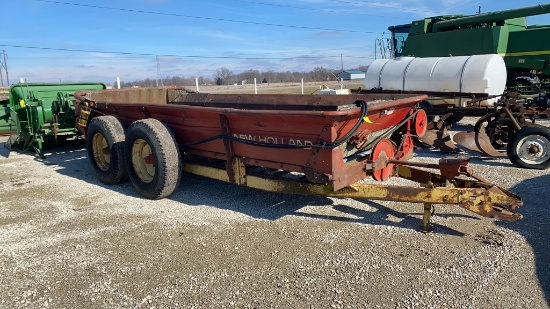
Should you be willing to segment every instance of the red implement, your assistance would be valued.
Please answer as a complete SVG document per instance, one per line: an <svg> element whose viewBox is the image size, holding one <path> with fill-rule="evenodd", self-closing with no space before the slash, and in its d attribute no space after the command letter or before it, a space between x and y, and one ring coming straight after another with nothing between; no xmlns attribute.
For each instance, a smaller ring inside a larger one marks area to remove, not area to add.
<svg viewBox="0 0 550 309"><path fill-rule="evenodd" d="M229 162L235 157L243 158L246 165L259 166L287 171L304 173L309 181L317 183L333 183L335 190L352 184L366 177L370 172L366 162L375 144L399 131L405 137L413 133L411 127L422 132L425 119L418 116L415 124L415 105L426 97L393 94L323 95L273 95L192 93L180 88L145 88L140 89L112 90L78 93L77 97L85 96L94 108L90 118L101 115L113 115L126 127L137 120L147 118L157 119L169 127L186 156L200 156ZM401 139L394 143L401 146Z"/></svg>

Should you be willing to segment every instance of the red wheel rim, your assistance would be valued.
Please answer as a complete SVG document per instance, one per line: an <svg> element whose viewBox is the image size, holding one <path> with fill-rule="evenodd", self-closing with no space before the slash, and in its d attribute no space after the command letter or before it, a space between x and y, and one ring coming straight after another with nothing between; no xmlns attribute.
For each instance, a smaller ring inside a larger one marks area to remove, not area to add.
<svg viewBox="0 0 550 309"><path fill-rule="evenodd" d="M419 109L417 113L414 118L414 134L415 134L419 137L421 137L426 133L428 121L427 114L424 109Z"/></svg>
<svg viewBox="0 0 550 309"><path fill-rule="evenodd" d="M401 144L401 149L398 150L396 156L398 160L402 160L410 156L409 154L414 148L414 142L413 137L409 135L405 135Z"/></svg>
<svg viewBox="0 0 550 309"><path fill-rule="evenodd" d="M380 158L384 153L387 158L393 158L396 153L396 148L393 142L387 139L384 139L377 143L372 153L371 160L375 161ZM386 180L392 176L394 172L394 164L388 164L387 166L373 173L373 178L378 181L382 181Z"/></svg>

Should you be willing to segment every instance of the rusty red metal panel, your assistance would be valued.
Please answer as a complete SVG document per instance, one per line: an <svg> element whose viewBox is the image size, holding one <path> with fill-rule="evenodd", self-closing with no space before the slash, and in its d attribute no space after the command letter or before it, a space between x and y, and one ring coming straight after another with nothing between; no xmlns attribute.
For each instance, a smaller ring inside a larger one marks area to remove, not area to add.
<svg viewBox="0 0 550 309"><path fill-rule="evenodd" d="M313 182L332 182L336 189L352 184L365 177L364 162L353 160L345 161L344 157L364 152L373 146L367 143L384 131L389 130L411 115L416 103L423 100L425 96L409 97L405 95L272 95L188 93L184 90L172 88L152 88L146 89L114 90L98 91L86 93L86 97L95 102L96 109L102 113L116 116L124 126L142 118L155 118L169 126L178 142L184 149L186 154L226 160L227 139L216 139L205 143L193 144L222 134L233 138L230 142L233 156L245 158L247 163L255 161L255 165L304 173ZM336 147L319 148L319 145L335 143L347 135L359 122L359 126L353 135L361 135L367 142L359 146L346 142ZM362 120L360 101L367 102L367 117ZM263 144L263 147L235 141L237 140ZM288 149L287 145L300 146L303 149ZM225 129L220 123L220 115L223 115Z"/></svg>

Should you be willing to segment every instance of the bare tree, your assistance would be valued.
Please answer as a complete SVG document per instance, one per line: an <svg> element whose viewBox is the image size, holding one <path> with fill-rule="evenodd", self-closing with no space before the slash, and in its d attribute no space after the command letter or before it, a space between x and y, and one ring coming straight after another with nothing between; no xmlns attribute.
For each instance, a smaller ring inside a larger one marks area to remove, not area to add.
<svg viewBox="0 0 550 309"><path fill-rule="evenodd" d="M251 69L242 72L238 74L234 73L226 67L219 67L213 75L213 78L189 76L188 77L168 76L163 79L165 85L190 86L195 85L195 78L199 78L199 84L209 84L213 83L219 85L226 85L246 80L251 84L256 77L258 83L265 81L269 83L292 82L300 82L302 78L307 82L324 82L330 80L337 80L337 76L340 71L338 69L332 70L322 67L316 67L311 71L295 72L289 71L275 71L271 70L263 72L257 70ZM145 78L147 79L130 82L121 82L122 87L140 86L141 87L154 86L156 80ZM355 70L367 71L368 66L359 66Z"/></svg>
<svg viewBox="0 0 550 309"><path fill-rule="evenodd" d="M330 70L322 67L315 67L313 71L310 74L312 80L315 81L325 81L331 79L333 74L332 74Z"/></svg>
<svg viewBox="0 0 550 309"><path fill-rule="evenodd" d="M277 73L272 70L269 70L269 71L261 73L264 77L267 83L271 83L276 82L276 77Z"/></svg>
<svg viewBox="0 0 550 309"><path fill-rule="evenodd" d="M255 78L259 79L260 75L260 73L258 70L254 70L250 69L251 70L247 70L239 74L238 75L238 79L241 80L245 80L249 83L252 83L254 78Z"/></svg>
<svg viewBox="0 0 550 309"><path fill-rule="evenodd" d="M221 84L224 85L228 84L230 78L234 75L231 70L227 69L229 68L222 67L218 69L217 69L215 74L214 75L214 79L217 81L221 81Z"/></svg>
<svg viewBox="0 0 550 309"><path fill-rule="evenodd" d="M369 66L365 65L361 65L354 70L357 70L365 72L367 71Z"/></svg>

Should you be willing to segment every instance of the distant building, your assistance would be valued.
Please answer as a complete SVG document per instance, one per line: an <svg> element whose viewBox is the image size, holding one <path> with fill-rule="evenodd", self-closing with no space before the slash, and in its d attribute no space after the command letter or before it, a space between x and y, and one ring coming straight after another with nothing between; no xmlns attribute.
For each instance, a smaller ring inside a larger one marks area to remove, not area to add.
<svg viewBox="0 0 550 309"><path fill-rule="evenodd" d="M349 80L361 80L365 78L365 72L363 71L356 70L352 70L350 71L344 71L339 73L338 75L338 79Z"/></svg>

